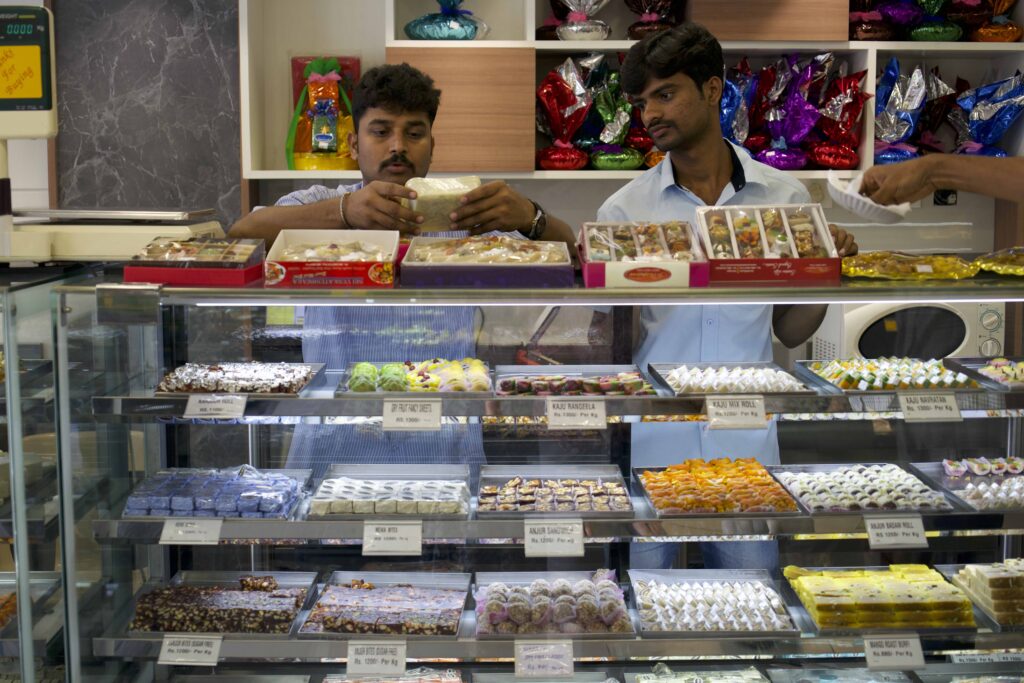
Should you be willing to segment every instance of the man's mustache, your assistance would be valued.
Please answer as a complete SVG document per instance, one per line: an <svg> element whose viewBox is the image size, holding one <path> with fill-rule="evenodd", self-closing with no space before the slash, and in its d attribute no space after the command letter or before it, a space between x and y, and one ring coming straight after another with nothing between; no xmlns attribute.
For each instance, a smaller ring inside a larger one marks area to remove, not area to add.
<svg viewBox="0 0 1024 683"><path fill-rule="evenodd" d="M403 154L399 154L397 155L393 155L386 160L381 165L381 169L391 165L400 163L408 166L411 168L415 168L409 159Z"/></svg>

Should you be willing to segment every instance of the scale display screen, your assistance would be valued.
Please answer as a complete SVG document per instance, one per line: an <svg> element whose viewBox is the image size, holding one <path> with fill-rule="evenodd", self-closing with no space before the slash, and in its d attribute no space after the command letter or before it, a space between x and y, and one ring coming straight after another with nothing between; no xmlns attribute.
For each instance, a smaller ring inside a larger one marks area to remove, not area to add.
<svg viewBox="0 0 1024 683"><path fill-rule="evenodd" d="M29 111L48 110L53 107L50 55L50 24L48 14L41 8L0 8L0 111Z"/></svg>

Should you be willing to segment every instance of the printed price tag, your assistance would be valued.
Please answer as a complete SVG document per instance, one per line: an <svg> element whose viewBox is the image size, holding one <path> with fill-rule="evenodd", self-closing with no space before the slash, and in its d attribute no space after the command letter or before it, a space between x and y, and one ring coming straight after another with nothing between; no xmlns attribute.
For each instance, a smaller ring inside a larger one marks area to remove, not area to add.
<svg viewBox="0 0 1024 683"><path fill-rule="evenodd" d="M441 399L414 399L412 400L384 400L383 405L383 430L388 431L437 431L441 430L442 403Z"/></svg>
<svg viewBox="0 0 1024 683"><path fill-rule="evenodd" d="M934 272L933 266L929 264L916 264L916 271L919 273L926 273L930 274Z"/></svg>
<svg viewBox="0 0 1024 683"><path fill-rule="evenodd" d="M247 401L247 397L242 395L196 394L190 394L183 417L191 419L225 419L240 418L244 416Z"/></svg>
<svg viewBox="0 0 1024 683"><path fill-rule="evenodd" d="M607 429L607 415L604 400L579 400L571 398L553 398L549 397L546 402L546 411L549 430L561 430L585 428L594 429Z"/></svg>
<svg viewBox="0 0 1024 683"><path fill-rule="evenodd" d="M362 552L363 556L392 555L418 556L422 555L422 520L376 521L368 520L364 522Z"/></svg>
<svg viewBox="0 0 1024 683"><path fill-rule="evenodd" d="M164 634L157 664L164 666L201 666L210 667L217 666L222 642L222 636L205 636L199 637L186 635Z"/></svg>
<svg viewBox="0 0 1024 683"><path fill-rule="evenodd" d="M927 548L928 544L921 516L917 514L885 516L867 515L864 518L865 527L868 533L869 547L875 549Z"/></svg>
<svg viewBox="0 0 1024 683"><path fill-rule="evenodd" d="M570 677L574 675L573 645L571 640L553 640L549 641L515 641L515 676L519 678L561 678Z"/></svg>
<svg viewBox="0 0 1024 683"><path fill-rule="evenodd" d="M710 429L764 429L768 427L763 396L758 395L740 396L725 396L708 396L705 401L705 407Z"/></svg>
<svg viewBox="0 0 1024 683"><path fill-rule="evenodd" d="M987 654L954 654L950 655L951 661L956 664L971 664L1000 663L1019 662L1024 661L1024 653L991 653Z"/></svg>
<svg viewBox="0 0 1024 683"><path fill-rule="evenodd" d="M524 522L524 544L526 557L580 557L584 556L583 531L583 520L560 520L556 521L528 520Z"/></svg>
<svg viewBox="0 0 1024 683"><path fill-rule="evenodd" d="M159 544L164 545L215 545L219 543L223 518L169 518L164 521Z"/></svg>
<svg viewBox="0 0 1024 683"><path fill-rule="evenodd" d="M406 649L407 645L405 641L363 641L353 640L348 643L347 673L349 676L358 675L404 675L406 670Z"/></svg>
<svg viewBox="0 0 1024 683"><path fill-rule="evenodd" d="M865 653L868 669L877 671L910 670L921 670L925 665L920 638L915 634L908 634L864 639Z"/></svg>
<svg viewBox="0 0 1024 683"><path fill-rule="evenodd" d="M962 416L956 400L955 394L951 392L941 393L899 393L898 397L906 422L962 422Z"/></svg>

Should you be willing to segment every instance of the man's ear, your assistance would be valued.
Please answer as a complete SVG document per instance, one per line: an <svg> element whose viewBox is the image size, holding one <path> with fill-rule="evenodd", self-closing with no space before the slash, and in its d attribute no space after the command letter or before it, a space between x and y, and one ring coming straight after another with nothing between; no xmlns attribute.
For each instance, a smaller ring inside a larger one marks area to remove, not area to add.
<svg viewBox="0 0 1024 683"><path fill-rule="evenodd" d="M719 77L711 77L703 84L702 89L704 96L712 102L716 108L720 107L724 88L723 80Z"/></svg>
<svg viewBox="0 0 1024 683"><path fill-rule="evenodd" d="M349 154L350 158L354 160L358 160L358 138L357 134L353 132L349 132L347 135L349 148Z"/></svg>

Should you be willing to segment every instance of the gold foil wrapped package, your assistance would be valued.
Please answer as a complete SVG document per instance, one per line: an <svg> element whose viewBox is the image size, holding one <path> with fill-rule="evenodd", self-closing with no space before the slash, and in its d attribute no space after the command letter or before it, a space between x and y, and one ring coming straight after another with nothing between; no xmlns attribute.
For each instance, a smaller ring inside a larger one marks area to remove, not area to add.
<svg viewBox="0 0 1024 683"><path fill-rule="evenodd" d="M991 253L977 258L974 262L980 269L1002 275L1024 276L1024 247L1016 246Z"/></svg>
<svg viewBox="0 0 1024 683"><path fill-rule="evenodd" d="M652 149L644 156L644 165L650 168L655 166L661 162L665 157L666 153L658 149Z"/></svg>
<svg viewBox="0 0 1024 683"><path fill-rule="evenodd" d="M974 42L1019 42L1024 34L1024 29L1018 24L1012 21L996 21L988 22L971 33L970 40ZM1002 19L1002 17L997 17L997 19Z"/></svg>
<svg viewBox="0 0 1024 683"><path fill-rule="evenodd" d="M979 270L977 263L970 263L958 257L949 255L918 255L886 251L874 251L843 258L842 275L849 277L861 277L898 280L966 279L975 276Z"/></svg>

